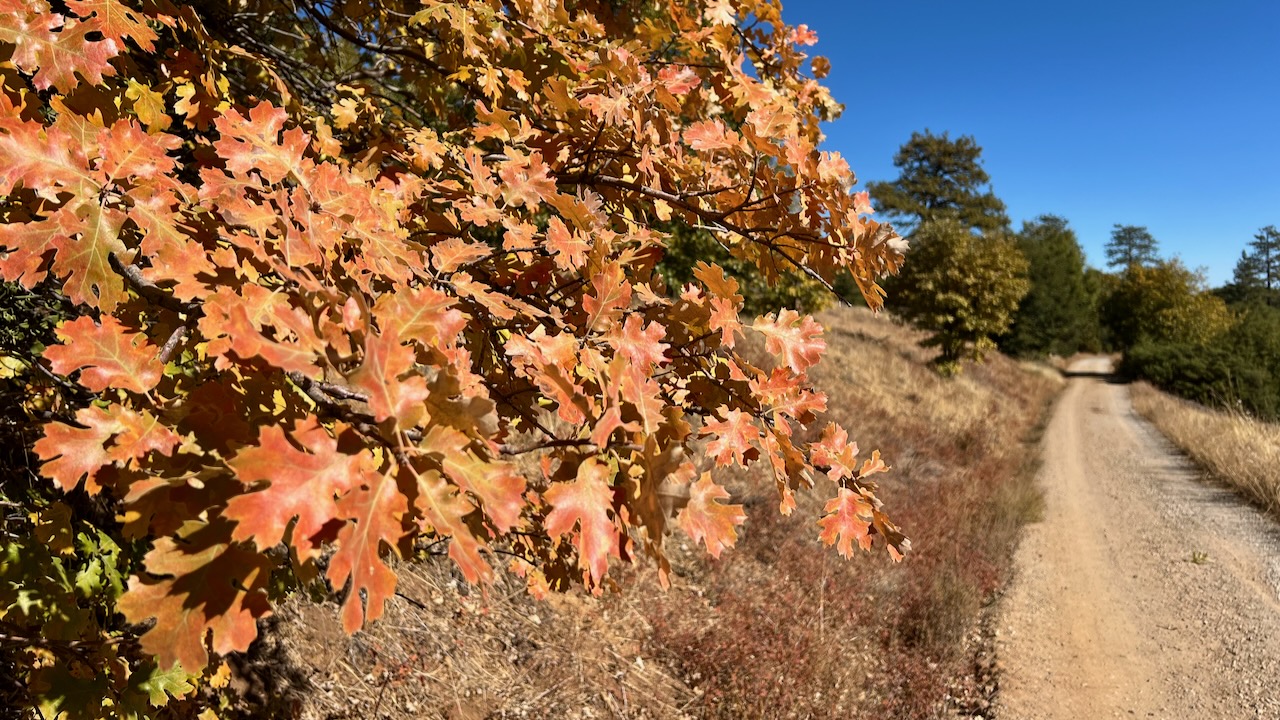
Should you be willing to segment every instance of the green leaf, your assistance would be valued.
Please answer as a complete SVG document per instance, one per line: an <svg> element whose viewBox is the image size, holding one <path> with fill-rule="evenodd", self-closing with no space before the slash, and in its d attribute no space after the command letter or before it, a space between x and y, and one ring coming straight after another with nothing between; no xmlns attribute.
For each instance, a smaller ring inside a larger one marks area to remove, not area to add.
<svg viewBox="0 0 1280 720"><path fill-rule="evenodd" d="M183 670L181 664L175 663L169 670L162 670L157 667L143 680L137 684L137 689L147 694L151 705L155 707L161 707L167 704L170 696L174 698L181 698L195 689L190 680L199 676L189 674Z"/></svg>

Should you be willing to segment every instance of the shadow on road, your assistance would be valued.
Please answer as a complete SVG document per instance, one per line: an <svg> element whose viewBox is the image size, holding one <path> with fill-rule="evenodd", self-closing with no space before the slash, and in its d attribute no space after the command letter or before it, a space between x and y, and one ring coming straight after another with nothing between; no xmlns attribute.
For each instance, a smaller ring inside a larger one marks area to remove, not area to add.
<svg viewBox="0 0 1280 720"><path fill-rule="evenodd" d="M1129 384L1130 380L1114 372L1110 371L1066 370L1060 370L1059 372L1064 379L1079 378L1094 378L1101 379L1110 384Z"/></svg>

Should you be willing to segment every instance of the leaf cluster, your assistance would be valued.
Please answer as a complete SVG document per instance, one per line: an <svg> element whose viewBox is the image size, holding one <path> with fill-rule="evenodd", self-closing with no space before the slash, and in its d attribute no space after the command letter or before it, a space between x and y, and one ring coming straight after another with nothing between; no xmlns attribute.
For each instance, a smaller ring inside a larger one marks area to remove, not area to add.
<svg viewBox="0 0 1280 720"><path fill-rule="evenodd" d="M791 309L745 318L743 286L716 263L694 263L691 281L670 289L657 267L675 243L666 225L705 228L735 261L756 266L768 277L787 266L825 287L849 276L871 307L883 302L879 279L900 269L904 242L876 219L843 158L818 149L821 122L839 109L817 79L827 67L804 51L817 37L784 23L776 0L610 5L535 1L147 3L10 1L0 13L0 40L13 65L0 76L0 277L27 290L55 286L71 306L38 359L40 372L66 393L49 414L33 418L34 454L47 487L107 508L122 541L139 548L109 599L126 620L144 628L139 647L161 667L195 678L217 657L247 649L270 612L281 572L306 583L322 577L339 596L348 633L377 618L397 585L392 558L440 543L466 580L485 584L500 561L527 578L530 591L612 587L611 567L647 556L665 574L664 537L677 527L716 555L733 545L745 516L716 479L733 466L760 466L773 481L782 513L823 475L837 485L816 534L845 556L878 540L897 558L910 544L882 509L874 476L888 469L876 453L863 460L844 428L819 421L827 402L808 377L825 349L821 325ZM735 349L748 334L762 341L768 361L757 367ZM39 617L42 635L55 633L55 619Z"/></svg>

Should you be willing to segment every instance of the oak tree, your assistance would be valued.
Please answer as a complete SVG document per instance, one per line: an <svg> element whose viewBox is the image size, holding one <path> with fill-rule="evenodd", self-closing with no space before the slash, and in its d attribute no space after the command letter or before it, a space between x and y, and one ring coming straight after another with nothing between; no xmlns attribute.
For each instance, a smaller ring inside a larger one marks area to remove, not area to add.
<svg viewBox="0 0 1280 720"><path fill-rule="evenodd" d="M933 362L945 375L959 372L961 359L979 359L995 347L995 339L1007 331L1030 285L1027 277L1028 263L1011 237L998 233L988 236L978 235L951 218L922 225L914 235L911 256L913 270L902 275L894 285L893 312L932 334L923 344L938 347L941 353Z"/></svg>
<svg viewBox="0 0 1280 720"><path fill-rule="evenodd" d="M324 575L335 590L346 589L341 614L348 633L379 617L397 585L392 560L419 544L442 543L466 580L484 584L500 562L526 577L531 591L609 585L616 564L648 556L665 574L664 539L674 525L716 555L732 545L743 514L719 482L725 468L758 465L775 483L782 513L795 507L794 493L824 475L837 485L816 535L845 555L877 538L897 558L909 545L875 498L878 454L860 463L846 431L821 419L827 400L808 380L825 347L820 325L790 309L743 318L741 287L716 264L698 264L689 283L670 287L656 270L669 243L668 222L704 228L739 261L798 272L825 286L848 273L873 308L883 301L878 279L899 269L905 243L875 219L844 158L818 148L821 123L840 109L819 81L828 63L806 55L815 33L783 23L777 0L703 0L671 4L468 0L169 2L165 0L2 0L0 38L9 61L0 76L0 278L30 288L53 282L74 308L37 364L69 392L44 422L34 447L42 475L65 493L86 493L121 518L123 536L146 551L119 592L118 609L130 622L149 623L140 645L165 670L133 688L158 705L219 656L248 648L274 601L273 574ZM94 676L101 712L122 712L120 676L48 662L29 679L53 715L81 704L83 672ZM690 502L671 521L660 499L684 485ZM766 362L750 362L738 349L749 334L761 339Z"/></svg>

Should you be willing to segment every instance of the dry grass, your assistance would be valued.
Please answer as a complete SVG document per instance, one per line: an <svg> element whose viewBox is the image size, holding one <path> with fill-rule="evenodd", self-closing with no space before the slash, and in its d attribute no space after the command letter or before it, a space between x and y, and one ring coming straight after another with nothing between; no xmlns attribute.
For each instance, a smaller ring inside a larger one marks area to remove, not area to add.
<svg viewBox="0 0 1280 720"><path fill-rule="evenodd" d="M1280 519L1280 425L1263 422L1240 413L1212 409L1164 393L1145 383L1137 383L1130 388L1134 407L1172 441L1203 467L1219 479L1237 490L1266 511Z"/></svg>
<svg viewBox="0 0 1280 720"><path fill-rule="evenodd" d="M737 548L715 562L678 532L666 539L673 569L671 590L659 591L653 567L620 570L621 593L598 599L574 594L537 603L526 596L518 579L502 576L484 596L468 590L444 560L404 567L400 592L381 623L349 640L341 635L335 606L291 601L263 654L288 684L259 682L258 695L288 698L281 716L312 718L692 718L940 717L983 710L991 691L978 624L1006 577L1020 527L1038 516L1040 501L1031 481L1039 422L1062 381L1056 374L998 356L954 379L943 379L926 366L932 353L917 346L920 334L862 310L825 312L819 319L828 329L828 355L814 379L829 395L830 416L844 424L866 452L878 447L893 468L882 483L881 499L914 542L907 561L893 565L882 552L845 561L817 542L815 525L827 487L804 497L792 517L780 517L773 482L743 471L727 481L750 515Z"/></svg>

